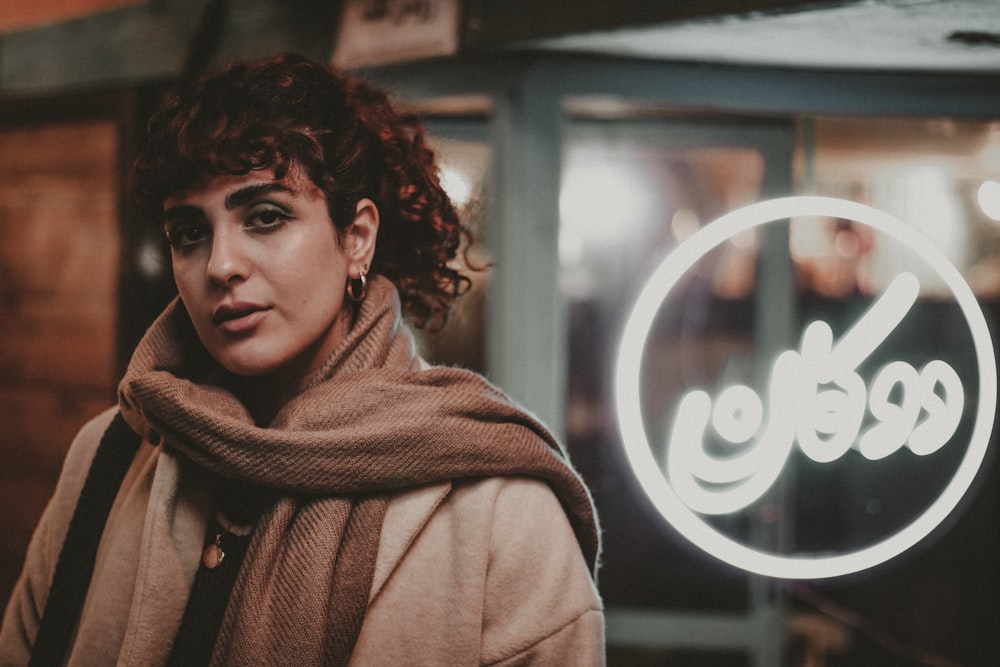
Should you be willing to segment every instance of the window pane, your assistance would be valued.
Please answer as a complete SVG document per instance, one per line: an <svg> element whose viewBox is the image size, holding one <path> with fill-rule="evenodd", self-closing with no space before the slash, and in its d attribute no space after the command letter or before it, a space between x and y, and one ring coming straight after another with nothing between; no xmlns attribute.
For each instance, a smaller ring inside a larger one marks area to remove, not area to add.
<svg viewBox="0 0 1000 667"><path fill-rule="evenodd" d="M599 584L609 608L637 608L650 615L701 612L760 619L758 602L765 598L782 610L772 630L789 666L822 659L829 664L986 664L1000 653L1000 637L989 629L1000 623L1000 580L995 573L1000 544L995 456L971 495L941 531L872 573L838 579L791 583L747 575L700 552L664 522L638 486L624 454L617 429L612 380L621 332L638 292L664 256L701 226L743 205L763 199L775 154L761 145L712 139L709 131L687 141L666 118L660 139L653 130L630 134L627 121L590 124L567 132L560 199L560 287L569 305L570 325L566 428L571 455L593 489L605 530L605 556ZM789 339L779 347L796 349L809 322L826 321L838 340L905 270L918 278L919 292L903 323L857 369L868 390L881 370L896 362L919 370L931 359L946 362L962 381L967 407L950 442L934 459L903 451L884 460L865 460L854 446L838 460L821 465L794 450L778 496L769 496L741 513L709 520L719 532L743 540L771 540L778 553L813 554L860 548L909 524L946 487L971 438L979 375L973 341L953 294L927 262L896 239L850 219L795 219L777 235L735 237L698 262L659 309L644 352L641 385L642 417L650 442L665 442L680 396L696 386L717 389L761 379L767 320L789 313ZM863 202L896 217L943 252L970 284L993 332L1000 316L1000 122L839 117L802 120L796 163L796 191ZM651 637L653 649L611 645L608 660L671 655L676 649ZM790 262L778 281L761 280L782 256Z"/></svg>
<svg viewBox="0 0 1000 667"><path fill-rule="evenodd" d="M573 134L564 149L560 212L560 287L570 307L569 381L567 387L567 438L573 459L592 487L605 529L605 551L600 579L602 595L609 606L738 611L747 607L746 577L730 571L708 569L651 511L622 456L613 408L611 374L622 328L636 295L653 270L671 249L718 215L759 198L764 178L764 161L756 147L715 143L675 146L669 139L677 130L665 125L665 136L657 140L655 128L633 133L595 124ZM737 239L705 265L702 279L687 284L679 301L684 312L681 318L665 317L649 359L653 366L645 392L653 405L664 405L678 392L685 374L716 376L731 356L741 356L753 341L753 303L758 239L749 236ZM666 416L655 413L649 420L662 423Z"/></svg>
<svg viewBox="0 0 1000 667"><path fill-rule="evenodd" d="M795 533L800 544L863 543L909 521L948 483L968 443L978 396L976 358L963 315L940 276L896 240L848 220L793 221L791 247L797 278L799 319L802 324L822 318L838 332L851 325L903 270L915 273L921 292L905 319L866 362L871 373L891 361L905 361L920 369L929 359L943 359L955 369L965 388L966 409L955 437L934 456L918 457L905 450L885 459L840 468L802 467L800 482L821 493L799 495ZM807 192L855 200L890 214L927 239L955 265L973 289L992 331L998 321L1000 223L991 217L990 184L1000 180L1000 123L935 119L822 117L803 121L803 143L798 159L801 186ZM942 531L862 580L820 582L794 587L793 619L821 619L845 639L835 656L847 664L987 664L1000 654L1000 641L991 629L1000 621L1000 582L995 573L998 558L996 456L987 459L981 479Z"/></svg>
<svg viewBox="0 0 1000 667"><path fill-rule="evenodd" d="M490 257L481 240L485 232L485 210L484 197L492 159L492 150L486 141L475 136L484 132L485 123L472 121L450 122L438 120L434 127L436 134L428 139L436 153L442 185L455 205L463 222L472 229L477 239L473 244L463 243L460 252L472 270L463 271L471 280L469 291L456 301L445 327L431 335L421 330L415 331L421 354L432 363L463 366L480 372L484 372L484 300L490 276Z"/></svg>

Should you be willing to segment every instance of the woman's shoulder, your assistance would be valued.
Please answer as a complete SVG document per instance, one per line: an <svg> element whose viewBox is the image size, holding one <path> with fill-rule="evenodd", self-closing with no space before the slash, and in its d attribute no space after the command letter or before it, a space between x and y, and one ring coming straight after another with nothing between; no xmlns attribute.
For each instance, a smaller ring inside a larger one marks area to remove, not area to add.
<svg viewBox="0 0 1000 667"><path fill-rule="evenodd" d="M542 480L515 476L485 478L425 487L392 498L383 528L369 615L360 642L363 654L371 646L385 646L384 638L391 635L400 646L417 645L428 655L453 656L466 639L472 641L473 658L481 663L498 664L513 656L542 656L536 661L548 664L594 664L603 644L602 606L580 548L556 494ZM406 505L412 519L423 515L422 523L411 523L400 533L392 511ZM377 664L405 664L388 660L382 651ZM566 657L582 653L591 656L587 661ZM471 623L471 639L463 634Z"/></svg>
<svg viewBox="0 0 1000 667"><path fill-rule="evenodd" d="M117 412L117 407L110 407L86 422L79 430L70 445L65 458L58 486L60 490L65 489L66 493L75 500L83 484L102 438Z"/></svg>
<svg viewBox="0 0 1000 667"><path fill-rule="evenodd" d="M457 507L468 506L479 514L483 505L489 507L492 521L504 521L511 517L516 517L523 520L526 513L536 517L551 519L565 518L565 514L552 488L543 480L527 476L497 476L459 482L455 486L453 493Z"/></svg>
<svg viewBox="0 0 1000 667"><path fill-rule="evenodd" d="M378 566L389 570L417 543L423 542L427 534L433 534L442 543L452 543L452 538L442 540L447 533L456 538L463 550L490 551L490 542L529 541L541 536L547 536L547 541L563 536L568 552L579 552L567 517L554 492L544 481L528 477L514 476L497 476L425 486L393 496L389 503L383 527Z"/></svg>
<svg viewBox="0 0 1000 667"><path fill-rule="evenodd" d="M57 484L46 512L60 518L55 523L62 527L61 523L66 523L77 505L80 494L93 463L102 439L118 412L118 407L110 407L88 420L79 430L69 446ZM133 465L142 457L137 455L133 461Z"/></svg>
<svg viewBox="0 0 1000 667"><path fill-rule="evenodd" d="M495 476L429 486L398 495L390 501L383 536L390 535L402 542L401 535L411 535L404 540L409 543L420 533L431 531L441 537L440 529L453 533L466 549L478 544L480 550L506 549L511 545L521 543L531 552L531 542L541 540L550 550L556 542L563 542L564 555L578 555L580 550L566 513L552 488L542 480L524 476Z"/></svg>
<svg viewBox="0 0 1000 667"><path fill-rule="evenodd" d="M565 510L553 489L544 480L523 476L505 476L460 483L453 492L457 512L469 513L480 521L488 520L492 549L528 556L529 561L534 559L530 554L540 548L552 556L554 550L561 552L557 559L583 557L580 548Z"/></svg>
<svg viewBox="0 0 1000 667"><path fill-rule="evenodd" d="M565 513L555 493L547 483L539 479L526 476L493 476L432 485L401 493L391 498L389 506L389 516L398 515L412 521L425 522L435 513L445 512L460 517L467 517L479 522L505 522L513 518L519 524L527 519L526 514L542 522L567 520Z"/></svg>
<svg viewBox="0 0 1000 667"><path fill-rule="evenodd" d="M64 458L63 466L54 490L37 526L26 558L28 562L48 576L54 567L67 529L103 434L116 414L117 408L110 408L93 417L82 426L72 441Z"/></svg>
<svg viewBox="0 0 1000 667"><path fill-rule="evenodd" d="M98 414L92 417L81 426L74 439L71 448L89 445L95 449L101 438L111 423L118 411L118 406L110 406Z"/></svg>

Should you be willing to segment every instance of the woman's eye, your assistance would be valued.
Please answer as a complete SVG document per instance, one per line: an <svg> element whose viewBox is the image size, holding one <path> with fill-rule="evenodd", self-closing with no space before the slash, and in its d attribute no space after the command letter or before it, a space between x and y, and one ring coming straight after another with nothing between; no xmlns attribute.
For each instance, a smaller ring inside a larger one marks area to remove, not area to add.
<svg viewBox="0 0 1000 667"><path fill-rule="evenodd" d="M187 224L176 226L166 232L167 238L169 243L173 248L182 249L193 247L208 238L210 231L207 226L199 224Z"/></svg>
<svg viewBox="0 0 1000 667"><path fill-rule="evenodd" d="M252 230L261 231L268 231L278 227L285 223L290 217L286 212L278 208L270 207L259 207L251 211L246 222L246 226Z"/></svg>

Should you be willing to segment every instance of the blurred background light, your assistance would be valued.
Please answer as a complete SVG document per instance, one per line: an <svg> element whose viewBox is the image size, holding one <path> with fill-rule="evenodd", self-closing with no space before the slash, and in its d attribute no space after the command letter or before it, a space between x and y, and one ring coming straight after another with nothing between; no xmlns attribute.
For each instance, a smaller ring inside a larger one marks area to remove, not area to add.
<svg viewBox="0 0 1000 667"><path fill-rule="evenodd" d="M1000 222L1000 182L994 181L986 181L981 184L978 190L977 196L979 205L984 214L994 221Z"/></svg>

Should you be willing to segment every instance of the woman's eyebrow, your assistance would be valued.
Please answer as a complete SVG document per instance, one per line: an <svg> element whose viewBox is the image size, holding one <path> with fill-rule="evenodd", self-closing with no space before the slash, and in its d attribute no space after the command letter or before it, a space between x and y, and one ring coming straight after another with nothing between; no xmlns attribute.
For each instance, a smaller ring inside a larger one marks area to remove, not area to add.
<svg viewBox="0 0 1000 667"><path fill-rule="evenodd" d="M231 210L248 203L258 198L274 192L286 193L294 196L298 194L298 191L284 184L277 182L265 182L246 185L228 194L224 202L225 209ZM164 222L174 221L203 214L198 206L183 203L167 208L164 213Z"/></svg>
<svg viewBox="0 0 1000 667"><path fill-rule="evenodd" d="M251 184L238 189L226 196L224 205L227 210L232 210L249 202L257 198L275 192L280 192L292 195L296 195L297 191L284 184L277 182L271 182L267 183Z"/></svg>

